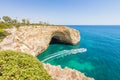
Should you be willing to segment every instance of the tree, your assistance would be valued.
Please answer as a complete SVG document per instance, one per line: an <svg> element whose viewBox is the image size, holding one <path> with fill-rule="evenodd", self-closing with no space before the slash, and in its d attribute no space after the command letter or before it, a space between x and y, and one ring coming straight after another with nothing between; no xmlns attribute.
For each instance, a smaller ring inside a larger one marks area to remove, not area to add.
<svg viewBox="0 0 120 80"><path fill-rule="evenodd" d="M6 22L11 22L12 19L8 16L3 16L2 19Z"/></svg>
<svg viewBox="0 0 120 80"><path fill-rule="evenodd" d="M17 19L14 19L11 21L13 24L17 24L18 23Z"/></svg>
<svg viewBox="0 0 120 80"><path fill-rule="evenodd" d="M22 23L25 24L26 23L26 19L22 19Z"/></svg>
<svg viewBox="0 0 120 80"><path fill-rule="evenodd" d="M26 20L26 24L29 25L30 25L30 21L28 20Z"/></svg>

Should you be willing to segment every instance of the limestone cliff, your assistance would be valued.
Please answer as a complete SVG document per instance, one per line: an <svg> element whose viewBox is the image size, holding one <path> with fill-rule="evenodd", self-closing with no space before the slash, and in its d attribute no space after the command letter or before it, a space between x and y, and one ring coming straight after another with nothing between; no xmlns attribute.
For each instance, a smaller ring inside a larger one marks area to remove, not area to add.
<svg viewBox="0 0 120 80"><path fill-rule="evenodd" d="M73 44L73 45L78 43L80 40L80 35L78 31L74 29L62 26L34 26L36 27L30 26L23 26L25 27L15 28L5 30L12 34L8 36L3 40L4 41L0 43L0 50L5 50L10 49L8 50L13 50L29 53L34 56L37 56L38 55L47 49L47 47L48 47L51 40L53 38L59 41L60 42L68 43Z"/></svg>

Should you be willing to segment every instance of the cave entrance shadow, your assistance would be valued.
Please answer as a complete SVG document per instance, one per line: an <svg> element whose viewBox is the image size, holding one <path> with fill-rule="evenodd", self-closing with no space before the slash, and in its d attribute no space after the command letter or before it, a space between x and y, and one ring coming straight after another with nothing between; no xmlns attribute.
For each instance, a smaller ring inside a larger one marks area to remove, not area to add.
<svg viewBox="0 0 120 80"><path fill-rule="evenodd" d="M55 44L60 44L67 45L71 45L71 44L63 42L62 42L59 40L53 37L51 40L50 45Z"/></svg>

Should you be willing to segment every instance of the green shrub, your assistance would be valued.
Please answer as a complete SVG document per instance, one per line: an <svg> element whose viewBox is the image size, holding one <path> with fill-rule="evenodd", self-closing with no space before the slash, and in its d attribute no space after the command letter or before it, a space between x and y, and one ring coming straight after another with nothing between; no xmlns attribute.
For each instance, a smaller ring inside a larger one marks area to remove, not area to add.
<svg viewBox="0 0 120 80"><path fill-rule="evenodd" d="M4 33L4 30L2 29L0 29L0 34Z"/></svg>
<svg viewBox="0 0 120 80"><path fill-rule="evenodd" d="M9 50L5 51L0 51L0 80L52 80L51 76L49 76L45 69L44 70L43 66L42 62L41 62L34 57L30 55L24 53L11 51Z"/></svg>
<svg viewBox="0 0 120 80"><path fill-rule="evenodd" d="M17 28L18 28L23 25L20 24L18 23L13 25Z"/></svg>
<svg viewBox="0 0 120 80"><path fill-rule="evenodd" d="M0 23L0 29L12 28L12 26L8 23Z"/></svg>
<svg viewBox="0 0 120 80"><path fill-rule="evenodd" d="M10 34L2 29L0 29L0 42L8 35Z"/></svg>

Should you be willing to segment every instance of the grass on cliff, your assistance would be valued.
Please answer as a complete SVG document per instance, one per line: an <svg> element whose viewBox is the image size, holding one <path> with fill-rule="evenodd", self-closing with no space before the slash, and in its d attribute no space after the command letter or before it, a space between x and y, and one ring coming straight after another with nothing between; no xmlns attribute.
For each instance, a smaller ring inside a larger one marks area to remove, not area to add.
<svg viewBox="0 0 120 80"><path fill-rule="evenodd" d="M0 80L52 80L52 78L51 77L43 67L43 66L42 62L41 62L34 57L30 55L24 53L11 51L9 50L5 51L0 51Z"/></svg>

